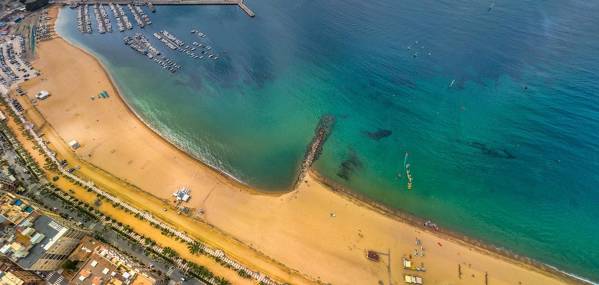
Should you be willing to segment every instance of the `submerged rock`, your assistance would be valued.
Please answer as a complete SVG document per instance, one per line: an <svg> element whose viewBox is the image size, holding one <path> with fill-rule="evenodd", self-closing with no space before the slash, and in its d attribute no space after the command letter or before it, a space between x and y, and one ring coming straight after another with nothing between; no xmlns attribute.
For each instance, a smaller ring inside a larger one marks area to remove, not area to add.
<svg viewBox="0 0 599 285"><path fill-rule="evenodd" d="M356 154L353 150L350 150L348 158L343 161L340 165L339 169L337 173L337 176L345 180L349 180L356 170L360 169L362 167L362 163Z"/></svg>
<svg viewBox="0 0 599 285"><path fill-rule="evenodd" d="M501 148L494 148L490 147L486 144L479 142L474 141L470 142L466 142L467 145L476 149L480 150L482 154L495 158L512 159L516 158L512 153L505 149Z"/></svg>
<svg viewBox="0 0 599 285"><path fill-rule="evenodd" d="M367 131L364 132L370 139L377 140L377 141L383 138L390 136L392 133L392 131L391 130L383 129L378 129L378 130L373 132Z"/></svg>

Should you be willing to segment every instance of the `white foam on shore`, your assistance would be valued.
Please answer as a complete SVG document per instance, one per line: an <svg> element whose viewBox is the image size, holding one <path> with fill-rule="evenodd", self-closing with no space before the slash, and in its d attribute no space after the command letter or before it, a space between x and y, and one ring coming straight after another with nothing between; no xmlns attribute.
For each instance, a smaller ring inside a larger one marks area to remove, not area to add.
<svg viewBox="0 0 599 285"><path fill-rule="evenodd" d="M145 125L156 134L176 148L182 151L191 157L197 160L201 163L209 167L215 171L224 175L228 178L242 185L249 187L249 184L225 170L220 166L203 157L199 157L186 149L181 142L178 142L176 138L160 132L141 117L133 107L129 104L118 85L116 80L113 78L109 68L105 64L102 56L89 49L83 44L67 36L67 33L64 32L65 26L69 23L62 12L62 9L68 9L62 6L59 10L56 22L55 23L55 30L58 35L67 42L72 45L79 48L95 58L106 72L115 89L116 89L119 94L118 95L132 113ZM552 265L536 261L535 261L551 269L581 282L592 285L599 285L599 283L571 273L562 270ZM216 157L212 159L219 161Z"/></svg>

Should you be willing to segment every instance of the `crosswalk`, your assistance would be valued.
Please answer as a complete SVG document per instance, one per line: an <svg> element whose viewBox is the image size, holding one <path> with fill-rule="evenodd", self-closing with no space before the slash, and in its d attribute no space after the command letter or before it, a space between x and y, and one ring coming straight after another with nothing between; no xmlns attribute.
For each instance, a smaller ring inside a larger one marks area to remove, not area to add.
<svg viewBox="0 0 599 285"><path fill-rule="evenodd" d="M65 280L63 275L55 271L51 273L46 277L46 279L47 283L53 285L66 285L68 284L67 280Z"/></svg>

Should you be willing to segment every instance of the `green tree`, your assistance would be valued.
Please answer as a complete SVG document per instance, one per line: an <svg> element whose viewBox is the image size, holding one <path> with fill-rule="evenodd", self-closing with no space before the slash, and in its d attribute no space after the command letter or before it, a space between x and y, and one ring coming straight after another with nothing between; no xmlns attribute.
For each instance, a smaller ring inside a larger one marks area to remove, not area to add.
<svg viewBox="0 0 599 285"><path fill-rule="evenodd" d="M201 244L197 241L194 242L188 245L189 252L192 254L199 254L203 252Z"/></svg>

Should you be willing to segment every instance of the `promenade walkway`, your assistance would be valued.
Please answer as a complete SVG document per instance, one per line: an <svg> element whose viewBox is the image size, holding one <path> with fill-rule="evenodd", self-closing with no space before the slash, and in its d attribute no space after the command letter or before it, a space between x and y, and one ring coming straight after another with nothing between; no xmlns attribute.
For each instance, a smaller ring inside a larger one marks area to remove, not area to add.
<svg viewBox="0 0 599 285"><path fill-rule="evenodd" d="M138 209L134 207L114 196L96 187L92 181L87 181L67 171L57 159L54 152L50 150L44 141L35 131L32 123L28 121L25 117L12 103L12 99L8 94L7 90L0 90L3 91L1 95L26 130L33 138L37 145L58 169L61 174L83 185L92 191L102 196L114 204L119 205L134 214L138 214L151 224L155 224L161 229L171 233L187 243L192 244L197 242L195 239L156 218L149 213ZM270 285L278 285L265 274L259 272L253 271L235 260L229 257L221 250L216 248L212 248L204 244L199 244L202 251L211 256L225 263L236 270L243 271L258 283Z"/></svg>

